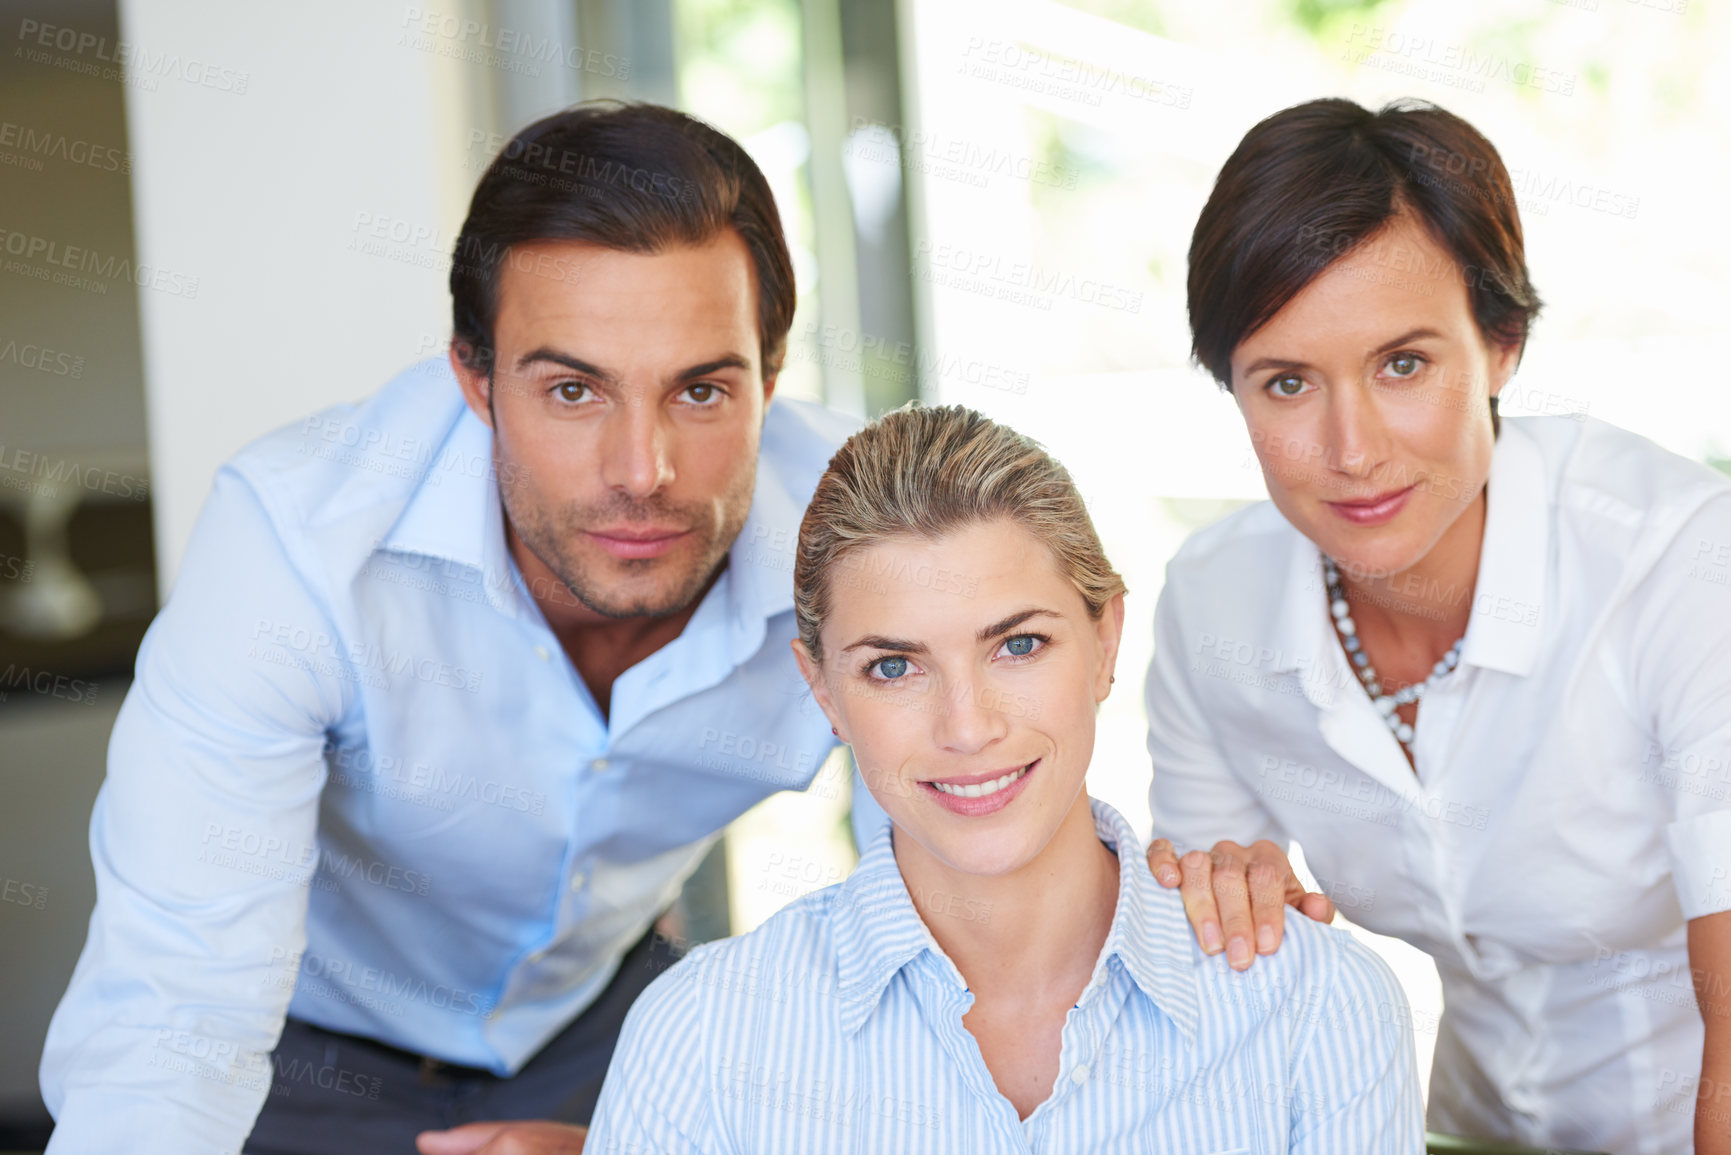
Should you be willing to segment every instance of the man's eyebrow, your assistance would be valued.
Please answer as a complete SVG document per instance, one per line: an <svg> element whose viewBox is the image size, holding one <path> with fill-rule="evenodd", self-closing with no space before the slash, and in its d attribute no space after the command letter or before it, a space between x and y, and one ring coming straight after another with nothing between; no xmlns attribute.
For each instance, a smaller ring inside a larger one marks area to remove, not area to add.
<svg viewBox="0 0 1731 1155"><path fill-rule="evenodd" d="M986 642L1003 635L1032 618L1040 616L1061 617L1054 611L1041 608L1030 608L1011 615L980 630L977 635L977 641Z"/></svg>
<svg viewBox="0 0 1731 1155"><path fill-rule="evenodd" d="M514 365L515 370L520 371L535 363L550 363L563 366L607 384L617 384L617 378L611 373L574 356L545 345L518 357Z"/></svg>
<svg viewBox="0 0 1731 1155"><path fill-rule="evenodd" d="M735 353L730 353L716 359L687 368L676 375L675 380L682 382L711 374L723 369L733 368L750 371L751 367L750 361L742 355Z"/></svg>
<svg viewBox="0 0 1731 1155"><path fill-rule="evenodd" d="M859 648L870 648L914 654L923 654L929 652L929 648L923 643L886 637L879 635L868 635L843 648L839 652L846 653Z"/></svg>

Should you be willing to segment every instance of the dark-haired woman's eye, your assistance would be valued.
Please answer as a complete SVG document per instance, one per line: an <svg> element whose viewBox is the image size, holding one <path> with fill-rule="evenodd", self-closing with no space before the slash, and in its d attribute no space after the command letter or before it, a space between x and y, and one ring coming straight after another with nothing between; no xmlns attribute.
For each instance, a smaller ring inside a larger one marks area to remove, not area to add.
<svg viewBox="0 0 1731 1155"><path fill-rule="evenodd" d="M1392 356L1387 363L1387 367L1390 371L1392 376L1399 378L1407 378L1416 374L1423 364L1423 360L1418 356L1407 353Z"/></svg>
<svg viewBox="0 0 1731 1155"><path fill-rule="evenodd" d="M1288 397L1295 396L1303 391L1304 385L1303 379L1295 375L1286 375L1274 379L1270 384L1270 388L1278 395Z"/></svg>
<svg viewBox="0 0 1731 1155"><path fill-rule="evenodd" d="M894 680L903 677L907 672L909 663L905 657L888 657L874 662L872 668L878 676L887 680Z"/></svg>

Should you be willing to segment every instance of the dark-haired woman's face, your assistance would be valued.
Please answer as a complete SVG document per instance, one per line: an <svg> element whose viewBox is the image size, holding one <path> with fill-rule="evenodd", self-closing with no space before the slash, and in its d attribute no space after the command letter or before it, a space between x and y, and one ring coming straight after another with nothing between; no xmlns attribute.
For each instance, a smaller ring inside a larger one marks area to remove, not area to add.
<svg viewBox="0 0 1731 1155"><path fill-rule="evenodd" d="M1518 350L1488 344L1474 321L1463 271L1417 222L1403 216L1329 267L1232 353L1232 384L1273 501L1291 523L1351 573L1380 578L1404 572L1425 557L1480 495L1488 474L1494 441L1488 402L1514 371Z"/></svg>

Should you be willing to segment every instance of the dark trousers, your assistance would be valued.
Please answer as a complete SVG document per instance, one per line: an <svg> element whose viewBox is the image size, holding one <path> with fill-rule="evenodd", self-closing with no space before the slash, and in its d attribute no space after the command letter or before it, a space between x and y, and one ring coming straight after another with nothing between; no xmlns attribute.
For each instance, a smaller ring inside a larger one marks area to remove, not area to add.
<svg viewBox="0 0 1731 1155"><path fill-rule="evenodd" d="M598 998L512 1077L500 1077L483 1070L449 1065L363 1038L336 1033L290 1018L274 1052L272 1089L244 1151L250 1155L415 1155L414 1137L421 1131L492 1119L548 1119L577 1124L589 1123L627 1011L644 988L678 958L665 940L652 931L626 954L615 977Z"/></svg>

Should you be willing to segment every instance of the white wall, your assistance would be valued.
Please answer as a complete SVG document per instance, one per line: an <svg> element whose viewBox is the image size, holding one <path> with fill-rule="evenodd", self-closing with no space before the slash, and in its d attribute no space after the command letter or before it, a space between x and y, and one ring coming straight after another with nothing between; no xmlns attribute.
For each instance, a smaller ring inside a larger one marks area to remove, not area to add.
<svg viewBox="0 0 1731 1155"><path fill-rule="evenodd" d="M484 68L436 52L457 42L434 36L434 52L409 42L409 5L306 0L289 5L223 3L219 0L121 0L122 32L135 61L127 91L138 262L164 272L164 288L140 290L158 568L165 597L218 464L254 437L330 403L362 397L449 335L446 261L478 170L466 164L465 145ZM356 222L388 220L418 235L409 243L382 242L382 254L351 248L368 237ZM432 1L420 9L460 13L461 3Z"/></svg>

